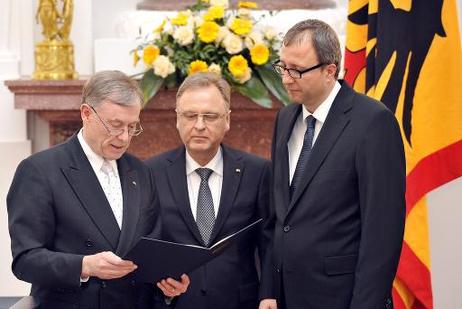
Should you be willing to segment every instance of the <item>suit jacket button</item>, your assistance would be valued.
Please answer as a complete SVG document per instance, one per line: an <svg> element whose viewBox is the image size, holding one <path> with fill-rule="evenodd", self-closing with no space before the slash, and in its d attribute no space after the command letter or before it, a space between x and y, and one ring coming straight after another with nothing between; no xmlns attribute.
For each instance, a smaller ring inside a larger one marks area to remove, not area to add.
<svg viewBox="0 0 462 309"><path fill-rule="evenodd" d="M101 282L101 287L104 288L106 288L106 282L104 281Z"/></svg>
<svg viewBox="0 0 462 309"><path fill-rule="evenodd" d="M291 231L289 230L291 229L289 225L285 225L287 226L284 226L283 231L287 233L287 232Z"/></svg>
<svg viewBox="0 0 462 309"><path fill-rule="evenodd" d="M85 242L85 246L89 248L92 247L93 247L93 242L89 239L88 238Z"/></svg>
<svg viewBox="0 0 462 309"><path fill-rule="evenodd" d="M202 295L206 295L207 293L208 292L204 289L201 289L201 293Z"/></svg>
<svg viewBox="0 0 462 309"><path fill-rule="evenodd" d="M278 268L276 268L276 272L279 273L280 273L280 269Z"/></svg>
<svg viewBox="0 0 462 309"><path fill-rule="evenodd" d="M135 280L131 280L130 284L133 286L136 286L136 281Z"/></svg>

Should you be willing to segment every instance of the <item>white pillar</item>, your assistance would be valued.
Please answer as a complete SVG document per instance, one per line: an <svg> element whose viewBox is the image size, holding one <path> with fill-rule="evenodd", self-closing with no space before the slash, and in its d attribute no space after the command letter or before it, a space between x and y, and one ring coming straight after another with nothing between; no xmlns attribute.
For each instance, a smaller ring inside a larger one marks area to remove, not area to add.
<svg viewBox="0 0 462 309"><path fill-rule="evenodd" d="M74 15L70 37L74 45L74 51L75 67L80 76L87 75L91 75L93 72L93 23L92 0L74 0ZM112 2L107 2L108 6Z"/></svg>
<svg viewBox="0 0 462 309"><path fill-rule="evenodd" d="M22 33L27 32L30 39L33 29L25 29L22 24L23 19L28 19L32 14L32 4L27 5L26 1L8 0L1 0L0 5L0 152L1 156L0 167L0 276L0 296L18 296L27 295L29 291L29 285L16 279L11 272L11 254L6 211L6 196L16 167L19 162L30 154L30 143L27 139L26 112L22 110L15 110L13 95L3 83L5 80L18 78L20 74L20 67L21 39Z"/></svg>

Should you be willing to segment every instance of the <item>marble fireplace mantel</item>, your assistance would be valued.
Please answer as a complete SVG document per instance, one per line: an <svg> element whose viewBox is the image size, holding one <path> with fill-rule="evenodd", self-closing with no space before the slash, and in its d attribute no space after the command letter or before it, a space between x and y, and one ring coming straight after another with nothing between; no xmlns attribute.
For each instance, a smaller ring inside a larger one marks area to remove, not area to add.
<svg viewBox="0 0 462 309"><path fill-rule="evenodd" d="M79 110L82 88L86 80L83 76L82 78L77 80L55 81L40 81L27 78L5 81L5 85L15 94L15 108L27 110L29 114L40 117L47 123L49 134L49 145L55 145L65 140L80 128L81 124ZM263 108L237 93L232 93L231 129L225 138L225 143L233 147L264 157L269 158L272 131L275 114L282 104L273 98L273 108ZM161 90L141 113L141 122L145 131L141 136L133 138L129 152L143 159L176 147L181 144L176 128L174 107L176 90Z"/></svg>

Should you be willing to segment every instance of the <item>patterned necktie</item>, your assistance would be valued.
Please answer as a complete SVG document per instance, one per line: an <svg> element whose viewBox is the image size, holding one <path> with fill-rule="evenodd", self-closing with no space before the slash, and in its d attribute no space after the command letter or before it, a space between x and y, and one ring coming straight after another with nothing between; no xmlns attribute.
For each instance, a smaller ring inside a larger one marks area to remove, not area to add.
<svg viewBox="0 0 462 309"><path fill-rule="evenodd" d="M292 199L293 194L300 182L303 177L304 171L307 165L311 152L314 135L316 119L311 115L305 119L307 127L306 131L305 131L303 144L300 155L298 159L295 171L292 180L290 187L290 198Z"/></svg>
<svg viewBox="0 0 462 309"><path fill-rule="evenodd" d="M112 167L109 162L105 160L101 168L104 176L104 179L101 184L104 192L113 212L118 224L120 229L122 225L123 207L123 202L121 186L119 177L114 171Z"/></svg>
<svg viewBox="0 0 462 309"><path fill-rule="evenodd" d="M213 171L208 168L199 168L194 171L200 176L201 180L198 195L196 220L200 233L205 244L208 247L210 239L215 220L215 214L212 196L209 185L208 184L208 180Z"/></svg>

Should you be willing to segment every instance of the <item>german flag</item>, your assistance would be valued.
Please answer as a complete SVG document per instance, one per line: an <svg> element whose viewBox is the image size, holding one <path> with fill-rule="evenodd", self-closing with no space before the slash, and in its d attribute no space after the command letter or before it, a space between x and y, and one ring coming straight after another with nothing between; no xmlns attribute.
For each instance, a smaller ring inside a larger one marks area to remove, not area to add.
<svg viewBox="0 0 462 309"><path fill-rule="evenodd" d="M393 111L399 122L405 146L407 171L406 212L406 225L401 258L393 288L394 308L402 309L433 308L429 240L429 230L426 195L434 189L462 176L462 93L460 79L462 64L462 52L457 17L456 0L435 0L427 1L419 0L350 0L347 27L347 36L345 58L345 78L355 89L381 101Z"/></svg>

